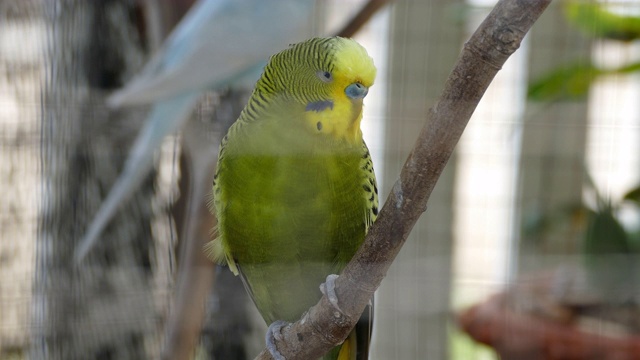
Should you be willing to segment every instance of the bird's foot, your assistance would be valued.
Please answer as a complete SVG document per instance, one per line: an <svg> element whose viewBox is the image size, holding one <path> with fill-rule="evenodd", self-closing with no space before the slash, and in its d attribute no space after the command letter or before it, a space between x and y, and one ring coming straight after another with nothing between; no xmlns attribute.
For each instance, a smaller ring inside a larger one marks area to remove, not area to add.
<svg viewBox="0 0 640 360"><path fill-rule="evenodd" d="M335 274L331 274L326 277L325 283L320 285L320 290L327 298L330 303L340 314L345 314L341 309L338 304L338 298L335 291L335 281L339 276Z"/></svg>
<svg viewBox="0 0 640 360"><path fill-rule="evenodd" d="M274 340L279 341L283 340L283 337L281 333L281 329L289 324L285 321L277 320L269 326L265 337L266 347L270 353L272 357L276 360L286 360L284 356L278 351Z"/></svg>

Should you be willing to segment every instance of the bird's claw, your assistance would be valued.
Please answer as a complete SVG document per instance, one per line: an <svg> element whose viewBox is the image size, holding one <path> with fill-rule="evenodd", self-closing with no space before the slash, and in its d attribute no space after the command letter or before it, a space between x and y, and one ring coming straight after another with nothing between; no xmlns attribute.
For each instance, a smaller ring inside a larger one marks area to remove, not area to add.
<svg viewBox="0 0 640 360"><path fill-rule="evenodd" d="M335 281L339 276L335 274L331 274L326 277L325 283L320 285L320 290L327 298L330 303L340 314L344 314L338 304L338 298L335 291Z"/></svg>
<svg viewBox="0 0 640 360"><path fill-rule="evenodd" d="M281 329L289 324L287 322L280 320L275 320L268 328L265 338L266 347L270 353L272 357L276 360L286 360L286 358L278 351L274 340L279 341L283 340L283 337L281 333Z"/></svg>

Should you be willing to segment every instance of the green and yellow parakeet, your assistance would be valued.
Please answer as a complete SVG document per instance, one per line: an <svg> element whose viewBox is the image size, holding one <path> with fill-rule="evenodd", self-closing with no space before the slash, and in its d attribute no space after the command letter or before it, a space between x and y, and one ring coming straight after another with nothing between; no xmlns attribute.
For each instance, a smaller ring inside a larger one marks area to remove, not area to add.
<svg viewBox="0 0 640 360"><path fill-rule="evenodd" d="M364 98L374 81L376 69L365 49L354 40L338 37L311 39L294 45L270 58L244 110L222 141L213 188L213 204L218 220L217 238L207 246L215 261L226 262L234 273L241 275L246 288L266 322L295 321L322 297L319 286L329 274L338 274L350 260L363 241L378 212L377 186L370 156L360 128ZM324 359L360 359L367 357L368 343L359 341L370 336L370 329L360 330L356 327L344 344L333 349Z"/></svg>

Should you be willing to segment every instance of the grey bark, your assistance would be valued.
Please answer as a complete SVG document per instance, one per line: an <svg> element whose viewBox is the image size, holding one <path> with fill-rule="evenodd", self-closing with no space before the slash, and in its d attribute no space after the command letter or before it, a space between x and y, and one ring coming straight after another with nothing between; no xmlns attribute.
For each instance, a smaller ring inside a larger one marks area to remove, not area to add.
<svg viewBox="0 0 640 360"><path fill-rule="evenodd" d="M42 25L42 10L38 1L34 0L18 1L0 1L0 184L2 191L2 200L0 204L0 359L24 358L31 328L29 321L32 297L33 257L37 227L37 219L40 176L39 151L40 141L39 116L40 82L43 72L41 50L44 39Z"/></svg>
<svg viewBox="0 0 640 360"><path fill-rule="evenodd" d="M141 188L108 227L100 244L82 265L72 262L73 249L119 174L144 112L140 110L127 110L111 113L102 105L106 93L120 85L143 61L144 49L138 35L136 2L124 0L117 1L43 0L48 39L46 53L47 71L43 86L42 113L42 170L45 184L37 245L37 260L34 314L34 331L31 350L31 359L146 359L154 356L149 350L158 321L152 289L153 249L151 226L153 218L154 174L149 175Z"/></svg>

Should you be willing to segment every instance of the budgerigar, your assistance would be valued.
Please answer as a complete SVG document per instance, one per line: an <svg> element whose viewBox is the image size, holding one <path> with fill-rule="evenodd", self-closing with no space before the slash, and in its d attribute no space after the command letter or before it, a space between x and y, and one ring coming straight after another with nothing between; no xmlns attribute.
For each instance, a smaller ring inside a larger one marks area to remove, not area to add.
<svg viewBox="0 0 640 360"><path fill-rule="evenodd" d="M364 98L374 81L376 69L365 49L354 40L338 37L312 39L294 45L271 57L255 87L250 100L222 142L213 188L213 204L218 219L217 238L209 244L209 250L217 261L226 262L234 273L241 275L246 288L266 322L295 321L322 296L319 286L331 274L338 274L354 255L378 213L377 187L370 155L360 129ZM356 328L343 344L331 350L324 359L363 359L367 357L370 329Z"/></svg>

